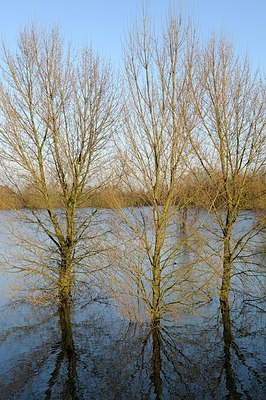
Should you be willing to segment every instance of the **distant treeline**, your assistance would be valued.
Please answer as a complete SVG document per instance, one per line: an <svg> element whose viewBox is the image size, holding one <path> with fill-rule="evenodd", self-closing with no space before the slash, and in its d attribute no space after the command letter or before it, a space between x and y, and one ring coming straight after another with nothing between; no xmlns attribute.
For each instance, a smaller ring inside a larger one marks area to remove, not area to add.
<svg viewBox="0 0 266 400"><path fill-rule="evenodd" d="M192 206L204 209L222 208L225 200L225 195L222 189L221 179L218 174L216 179L213 177L209 180L199 174L196 180L195 176L188 176L186 181L178 182L176 186L176 205L185 206ZM93 207L102 209L106 208L135 207L148 206L153 204L152 195L152 191L141 189L130 189L132 190L124 189L117 184L104 185L97 189L88 189L78 205L80 208L85 207ZM43 195L33 186L27 186L22 193L18 193L7 186L0 186L0 209L20 209L24 208L33 209L45 209ZM266 209L266 181L265 176L248 178L244 187L244 194L242 204L240 205L242 209ZM64 208L61 195L51 185L51 193L52 203L54 208ZM167 195L167 187L162 187L160 191L160 204L164 204L165 199Z"/></svg>

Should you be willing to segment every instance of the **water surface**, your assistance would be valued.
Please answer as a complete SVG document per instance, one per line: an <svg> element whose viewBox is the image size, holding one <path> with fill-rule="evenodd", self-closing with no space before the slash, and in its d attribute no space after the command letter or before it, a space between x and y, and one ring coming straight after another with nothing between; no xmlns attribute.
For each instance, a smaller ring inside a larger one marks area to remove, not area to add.
<svg viewBox="0 0 266 400"><path fill-rule="evenodd" d="M180 306L173 315L164 318L160 327L152 327L146 319L130 321L106 290L96 296L84 290L82 297L75 296L71 307L58 308L55 304L32 305L32 300L25 290L21 296L21 288L26 287L17 273L0 275L0 383L1 391L0 398L4 400L53 399L202 399L248 399L263 400L265 396L265 367L266 363L265 348L265 279L261 273L265 253L257 236L251 247L256 250L245 267L245 274L238 274L242 264L238 263L232 283L231 309L221 313L216 287L217 282L213 282L212 296L209 302ZM9 252L9 242L2 236L2 243L7 259Z"/></svg>

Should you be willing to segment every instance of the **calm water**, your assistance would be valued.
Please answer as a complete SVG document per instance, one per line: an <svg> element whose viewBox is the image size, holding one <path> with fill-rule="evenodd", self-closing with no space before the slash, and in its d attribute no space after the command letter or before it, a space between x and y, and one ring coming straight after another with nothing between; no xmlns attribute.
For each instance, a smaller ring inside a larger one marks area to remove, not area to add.
<svg viewBox="0 0 266 400"><path fill-rule="evenodd" d="M265 258L261 237L256 237L252 243L253 263L249 262L244 274L238 275L241 263L236 268L231 299L231 310L221 314L215 290L217 282L213 282L212 299L207 303L177 308L175 315L165 319L159 329L153 328L146 322L129 321L107 291L93 293L84 291L83 296L75 299L71 308L57 309L55 305L30 305L28 291L21 291L25 286L18 274L0 274L0 398L4 400L13 399L145 399L265 399L265 368L266 364L265 345L265 279L260 272ZM7 259L12 253L8 236L2 231L1 245ZM246 214L242 223L248 225L252 215ZM7 215L2 212L0 220L3 227Z"/></svg>

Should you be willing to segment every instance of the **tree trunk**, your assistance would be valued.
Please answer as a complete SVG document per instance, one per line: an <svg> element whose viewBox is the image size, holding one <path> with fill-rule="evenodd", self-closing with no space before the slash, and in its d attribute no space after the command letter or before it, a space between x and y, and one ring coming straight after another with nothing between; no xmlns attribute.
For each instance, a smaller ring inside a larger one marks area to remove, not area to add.
<svg viewBox="0 0 266 400"><path fill-rule="evenodd" d="M220 297L221 309L225 309L229 308L229 299L231 279L232 259L231 249L232 233L233 228L235 220L233 212L230 208L227 212L226 223L223 232L224 236L223 241L223 272L221 290Z"/></svg>
<svg viewBox="0 0 266 400"><path fill-rule="evenodd" d="M223 267L222 286L221 285L220 301L222 309L225 309L229 307L229 297L230 291L231 271L231 263L230 246L228 241L226 240L224 243Z"/></svg>
<svg viewBox="0 0 266 400"><path fill-rule="evenodd" d="M72 252L71 247L66 247L68 248L63 249L61 253L61 263L60 268L58 285L59 295L59 300L60 304L65 305L70 304L71 300L72 278L72 261L71 256Z"/></svg>
<svg viewBox="0 0 266 400"><path fill-rule="evenodd" d="M153 293L152 302L152 323L156 325L159 325L160 321L160 292L161 278L161 274L160 265L157 261L153 267L153 274L152 289Z"/></svg>
<svg viewBox="0 0 266 400"><path fill-rule="evenodd" d="M59 300L60 304L65 305L70 303L71 301L71 274L69 270L67 269L62 269L60 270L59 285Z"/></svg>
<svg viewBox="0 0 266 400"><path fill-rule="evenodd" d="M155 236L155 245L153 259L153 266L152 274L153 272L152 287L152 294L153 292L152 301L152 323L155 324L160 320L160 303L161 297L160 299L161 281L161 268L160 264L161 260L161 255L162 241L163 233L160 226L158 206L158 188L156 185L154 196L156 200L156 205L154 208L154 214Z"/></svg>

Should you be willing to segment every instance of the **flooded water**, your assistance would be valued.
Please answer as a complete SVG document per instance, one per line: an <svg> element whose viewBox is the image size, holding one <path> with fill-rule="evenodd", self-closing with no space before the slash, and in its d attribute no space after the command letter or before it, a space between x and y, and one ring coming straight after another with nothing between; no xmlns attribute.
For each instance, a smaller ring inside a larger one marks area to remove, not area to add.
<svg viewBox="0 0 266 400"><path fill-rule="evenodd" d="M265 331L265 279L260 271L266 257L258 237L252 245L256 251L244 274L239 274L240 264L232 281L231 308L221 312L215 289L217 282L213 282L213 294L208 302L177 307L174 314L163 319L160 326L152 326L144 319L131 321L107 291L86 294L85 289L82 296L74 296L73 305L59 308L53 303L33 304L26 291L21 296L21 290L26 284L22 284L18 273L0 275L0 400L56 399L128 399L207 399L265 399L266 336ZM9 244L6 239L2 241L7 259L9 254ZM2 222L6 217L2 213Z"/></svg>

